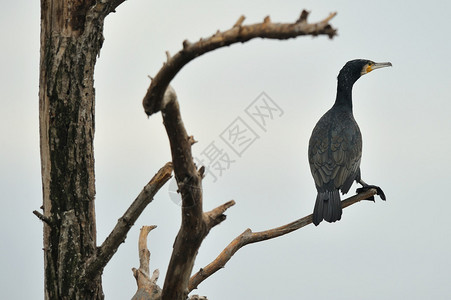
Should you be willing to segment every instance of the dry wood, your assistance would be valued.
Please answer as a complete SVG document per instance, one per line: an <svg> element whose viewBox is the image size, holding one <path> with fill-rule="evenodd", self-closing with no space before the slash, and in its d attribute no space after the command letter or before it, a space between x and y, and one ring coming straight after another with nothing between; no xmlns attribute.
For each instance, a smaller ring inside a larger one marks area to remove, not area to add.
<svg viewBox="0 0 451 300"><path fill-rule="evenodd" d="M304 35L318 36L319 35L326 35L332 39L336 34L336 30L328 23L337 13L332 13L328 17L321 21L316 23L307 23L308 12L304 10L298 20L293 23L272 23L269 17L265 18L264 22L250 25L242 25L245 16L241 16L231 29L223 32L219 31L208 38L199 40L198 42L192 43L186 40L183 43L183 49L173 56L170 56L167 52L167 61L157 74L151 84L143 100L143 106L146 113L149 116L161 110L163 97L165 92L171 81L182 68L192 60L201 55L210 51L236 43L243 43L255 38L259 38L278 39L282 40Z"/></svg>
<svg viewBox="0 0 451 300"><path fill-rule="evenodd" d="M145 300L143 299L151 300L155 300L160 299L161 295L161 289L156 283L158 279L159 275L159 270L157 269L154 271L152 276L150 277L149 261L150 259L150 252L147 245L147 238L150 231L157 227L155 226L144 226L141 228L138 245L139 251L139 257L140 265L139 269L133 268L132 270L135 278L137 282L138 289L132 300Z"/></svg>
<svg viewBox="0 0 451 300"><path fill-rule="evenodd" d="M99 248L95 255L87 262L85 270L84 279L88 281L98 276L117 250L120 245L125 241L127 234L137 219L159 190L171 177L172 169L172 163L169 162L159 170L144 188L117 223L115 227Z"/></svg>
<svg viewBox="0 0 451 300"><path fill-rule="evenodd" d="M41 218L44 222L44 249L45 281L44 285L45 299L103 299L103 294L100 276L94 278L87 284L80 284L80 273L86 260L96 253L95 186L94 159L93 149L95 96L94 98L94 66L103 41L103 21L115 4L105 2L102 9L94 0L81 1L41 0L40 68L39 89L39 108L40 142L43 195L43 213Z"/></svg>
<svg viewBox="0 0 451 300"><path fill-rule="evenodd" d="M194 289L202 282L217 271L225 266L225 265L239 249L246 245L278 237L289 233L299 229L311 223L312 223L312 214L311 214L302 218L285 225L264 231L258 232L254 232L250 229L247 229L237 237L220 253L216 259L193 275L190 279L188 289L190 292ZM368 199L368 198L377 194L376 189L372 189L358 194L342 201L342 208L345 208L362 200Z"/></svg>
<svg viewBox="0 0 451 300"><path fill-rule="evenodd" d="M46 217L42 214L36 210L35 211L34 209L33 214L36 216L42 221L46 223L46 224L50 226L52 225L50 219Z"/></svg>
<svg viewBox="0 0 451 300"><path fill-rule="evenodd" d="M182 217L181 226L174 243L173 250L167 271L163 288L162 295L162 300L181 300L187 298L187 289L189 278L193 268L194 262L201 244L204 239L212 227L222 222L226 217L224 214L225 210L234 204L234 201L230 201L207 213L203 213L202 200L202 183L203 169L197 170L193 161L191 149L194 139L193 137L188 135L184 126L181 116L179 106L175 92L170 86L166 92L164 98L165 107L162 113L164 123L170 143L173 164L175 177L178 185L178 189L182 197Z"/></svg>

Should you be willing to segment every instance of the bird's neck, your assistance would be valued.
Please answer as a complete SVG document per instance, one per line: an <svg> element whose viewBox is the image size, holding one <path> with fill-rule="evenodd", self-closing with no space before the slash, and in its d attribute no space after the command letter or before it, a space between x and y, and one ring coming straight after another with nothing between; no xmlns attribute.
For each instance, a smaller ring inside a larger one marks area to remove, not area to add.
<svg viewBox="0 0 451 300"><path fill-rule="evenodd" d="M339 80L337 88L337 93L335 102L334 107L341 107L352 110L352 91L353 83L351 83L343 82Z"/></svg>

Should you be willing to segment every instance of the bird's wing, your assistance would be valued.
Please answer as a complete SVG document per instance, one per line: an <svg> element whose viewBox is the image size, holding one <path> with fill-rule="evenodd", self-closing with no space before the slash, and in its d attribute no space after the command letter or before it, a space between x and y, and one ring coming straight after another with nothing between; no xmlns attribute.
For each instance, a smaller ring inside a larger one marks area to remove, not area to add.
<svg viewBox="0 0 451 300"><path fill-rule="evenodd" d="M340 189L344 193L348 192L359 171L362 149L362 141L360 131L357 124L352 116L340 114L332 114L328 112L320 120L314 128L309 144L309 161L312 174L318 191L331 191L335 189Z"/></svg>

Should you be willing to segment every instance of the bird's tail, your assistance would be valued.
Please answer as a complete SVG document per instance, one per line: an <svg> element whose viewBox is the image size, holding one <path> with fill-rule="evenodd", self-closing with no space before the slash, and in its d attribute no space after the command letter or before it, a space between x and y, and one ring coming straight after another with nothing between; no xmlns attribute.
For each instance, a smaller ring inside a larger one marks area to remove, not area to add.
<svg viewBox="0 0 451 300"><path fill-rule="evenodd" d="M339 193L339 190L332 191L318 192L314 208L313 217L313 223L317 226L323 219L328 222L333 222L337 221L341 219L342 212L341 201Z"/></svg>

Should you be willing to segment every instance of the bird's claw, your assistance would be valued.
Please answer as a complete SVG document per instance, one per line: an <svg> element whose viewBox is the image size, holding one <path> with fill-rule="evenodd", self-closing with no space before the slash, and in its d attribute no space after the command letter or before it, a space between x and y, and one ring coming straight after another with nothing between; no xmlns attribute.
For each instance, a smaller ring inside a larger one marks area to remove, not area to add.
<svg viewBox="0 0 451 300"><path fill-rule="evenodd" d="M362 187L357 189L356 192L359 193L367 191L370 189L376 189L377 193L376 194L380 196L381 199L385 201L386 199L386 197L383 191L379 186L371 185L366 185ZM375 201L374 196L372 196L366 199L364 200L369 200L374 202Z"/></svg>

